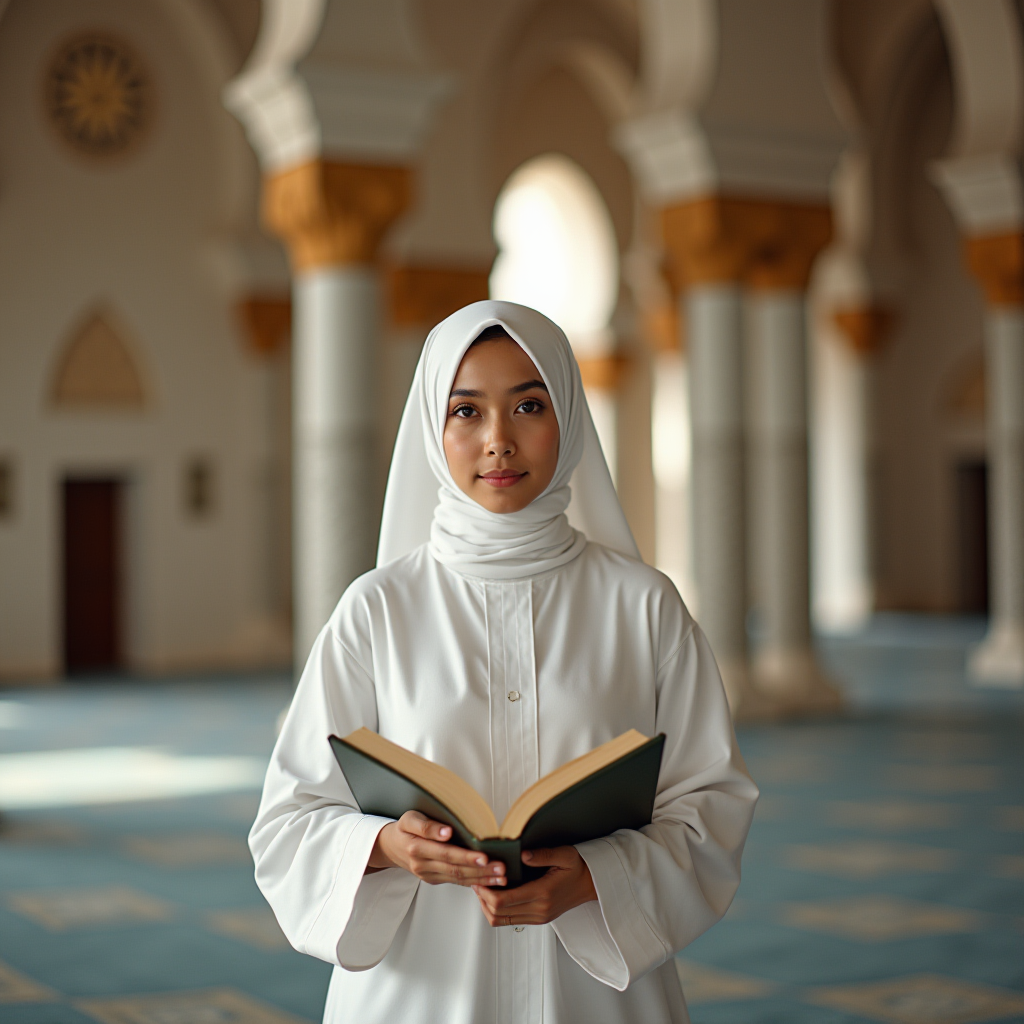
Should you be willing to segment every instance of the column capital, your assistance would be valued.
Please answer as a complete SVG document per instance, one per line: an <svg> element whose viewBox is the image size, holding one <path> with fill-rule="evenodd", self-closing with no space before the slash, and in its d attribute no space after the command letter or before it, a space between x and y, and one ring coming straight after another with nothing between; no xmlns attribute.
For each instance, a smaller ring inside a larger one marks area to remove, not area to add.
<svg viewBox="0 0 1024 1024"><path fill-rule="evenodd" d="M237 313L243 329L246 347L256 355L265 356L272 355L287 344L290 338L292 321L292 301L288 296L251 295L238 300Z"/></svg>
<svg viewBox="0 0 1024 1024"><path fill-rule="evenodd" d="M743 201L726 199L719 196L707 196L662 208L660 217L662 234L668 255L668 273L673 290L679 292L690 286L701 284L739 282L746 268L749 252L746 221Z"/></svg>
<svg viewBox="0 0 1024 1024"><path fill-rule="evenodd" d="M966 262L972 274L980 285L988 304L995 307L1024 305L1024 231L1019 230L984 236L968 237L964 243Z"/></svg>
<svg viewBox="0 0 1024 1024"><path fill-rule="evenodd" d="M869 305L835 309L833 313L833 322L840 331L849 348L859 355L870 356L877 352L886 341L896 319L896 312L886 307Z"/></svg>
<svg viewBox="0 0 1024 1024"><path fill-rule="evenodd" d="M672 300L647 308L640 313L644 339L650 349L655 352L670 352L685 349L685 324L680 317L677 298L674 294Z"/></svg>
<svg viewBox="0 0 1024 1024"><path fill-rule="evenodd" d="M752 289L762 291L802 291L806 289L815 260L832 239L832 215L828 205L820 204L808 205L785 202L761 203L760 221L752 247L751 262L746 281Z"/></svg>
<svg viewBox="0 0 1024 1024"><path fill-rule="evenodd" d="M490 267L474 268L419 264L390 264L385 269L386 292L391 323L399 327L425 326L431 327L464 306L488 298Z"/></svg>
<svg viewBox="0 0 1024 1024"><path fill-rule="evenodd" d="M263 185L262 214L266 226L286 242L294 270L300 271L329 266L371 263L375 259L379 243L388 227L409 206L412 195L412 174L408 167L346 163L316 159L267 176Z"/></svg>
<svg viewBox="0 0 1024 1024"><path fill-rule="evenodd" d="M619 354L611 354L603 356L583 357L578 359L581 376L585 388L592 388L597 390L616 391L619 387L630 361L626 356Z"/></svg>
<svg viewBox="0 0 1024 1024"><path fill-rule="evenodd" d="M696 284L743 282L758 290L804 290L815 259L832 237L831 211L827 205L763 199L752 199L714 195L663 208L661 218L663 236L670 258L670 269L674 286L681 289Z"/></svg>

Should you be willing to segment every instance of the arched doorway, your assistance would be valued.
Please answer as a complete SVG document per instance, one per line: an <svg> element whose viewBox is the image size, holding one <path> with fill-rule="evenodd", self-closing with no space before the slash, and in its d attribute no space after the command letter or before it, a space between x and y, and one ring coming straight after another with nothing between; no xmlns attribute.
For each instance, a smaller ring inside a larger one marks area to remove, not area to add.
<svg viewBox="0 0 1024 1024"><path fill-rule="evenodd" d="M609 354L615 346L609 324L617 302L619 283L619 254L614 228L607 208L594 182L576 162L561 154L550 153L533 158L519 167L506 181L495 204L493 230L500 249L490 277L491 297L516 302L538 309L562 327L579 359L594 358ZM615 475L615 407L612 395L595 391L587 393L595 424L614 479Z"/></svg>

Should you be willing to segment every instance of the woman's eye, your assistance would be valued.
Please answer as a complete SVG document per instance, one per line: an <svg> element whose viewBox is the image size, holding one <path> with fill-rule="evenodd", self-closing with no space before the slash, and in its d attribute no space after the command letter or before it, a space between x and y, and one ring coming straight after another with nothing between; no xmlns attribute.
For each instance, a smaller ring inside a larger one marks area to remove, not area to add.
<svg viewBox="0 0 1024 1024"><path fill-rule="evenodd" d="M469 418L476 412L470 405L461 405L452 410L451 415L460 418Z"/></svg>
<svg viewBox="0 0 1024 1024"><path fill-rule="evenodd" d="M540 402L534 399L528 399L520 403L519 410L528 414L542 411L544 407Z"/></svg>

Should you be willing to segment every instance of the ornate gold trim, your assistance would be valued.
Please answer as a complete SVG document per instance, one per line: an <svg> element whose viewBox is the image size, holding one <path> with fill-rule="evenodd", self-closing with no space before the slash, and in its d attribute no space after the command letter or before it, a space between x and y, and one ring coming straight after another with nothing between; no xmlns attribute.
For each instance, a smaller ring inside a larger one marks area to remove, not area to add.
<svg viewBox="0 0 1024 1024"><path fill-rule="evenodd" d="M472 268L425 265L391 265L385 268L385 284L391 323L396 326L433 326L465 305L488 298L490 268Z"/></svg>
<svg viewBox="0 0 1024 1024"><path fill-rule="evenodd" d="M289 343L292 329L292 300L286 296L259 296L255 295L241 299L237 304L236 310L247 346L253 352L259 355L271 355Z"/></svg>
<svg viewBox="0 0 1024 1024"><path fill-rule="evenodd" d="M1004 234L969 238L964 243L966 261L971 273L980 285L988 304L994 306L1024 306L1024 232L1017 231Z"/></svg>
<svg viewBox="0 0 1024 1024"><path fill-rule="evenodd" d="M407 167L348 164L318 159L268 177L264 181L262 211L265 225L287 243L293 268L299 271L325 266L372 263L376 256L379 244L386 230L409 205L412 198L412 173Z"/></svg>
<svg viewBox="0 0 1024 1024"><path fill-rule="evenodd" d="M884 345L897 319L894 311L886 307L876 306L863 306L835 310L832 315L833 321L852 350L864 356L875 353Z"/></svg>
<svg viewBox="0 0 1024 1024"><path fill-rule="evenodd" d="M832 237L831 209L826 205L720 196L715 195L664 208L661 212L662 233L670 259L669 265L674 287L679 290L696 284L742 282L756 290L802 290L806 287L814 261Z"/></svg>
<svg viewBox="0 0 1024 1024"><path fill-rule="evenodd" d="M608 356L578 359L582 380L585 388L589 388L612 391L617 390L629 365L629 358L619 354L608 355Z"/></svg>

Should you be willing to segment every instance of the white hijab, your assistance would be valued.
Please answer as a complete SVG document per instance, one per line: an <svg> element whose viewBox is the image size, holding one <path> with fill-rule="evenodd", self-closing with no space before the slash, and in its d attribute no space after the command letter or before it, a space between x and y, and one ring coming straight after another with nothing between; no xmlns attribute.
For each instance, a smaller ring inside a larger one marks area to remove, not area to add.
<svg viewBox="0 0 1024 1024"><path fill-rule="evenodd" d="M502 301L480 301L460 309L434 328L425 342L399 428L385 496L377 561L379 567L429 541L431 552L441 563L466 574L492 579L519 579L555 568L575 558L590 539L637 560L641 559L614 489L585 396L578 366L566 336L551 320L529 307ZM452 479L442 445L451 388L464 354L482 331L493 324L502 326L532 359L547 387L560 432L559 454L555 474L547 487L527 508L508 514L491 513L465 494Z"/></svg>

